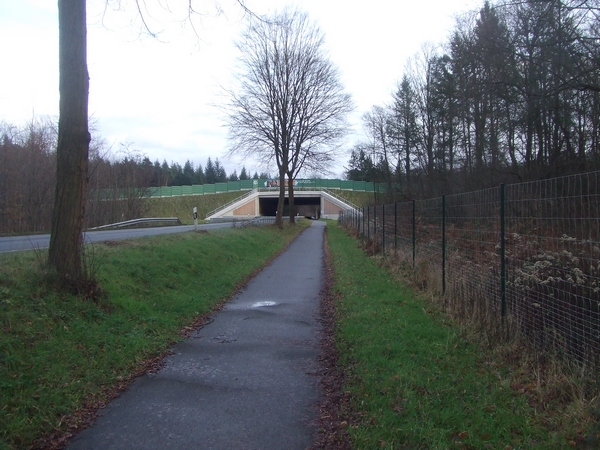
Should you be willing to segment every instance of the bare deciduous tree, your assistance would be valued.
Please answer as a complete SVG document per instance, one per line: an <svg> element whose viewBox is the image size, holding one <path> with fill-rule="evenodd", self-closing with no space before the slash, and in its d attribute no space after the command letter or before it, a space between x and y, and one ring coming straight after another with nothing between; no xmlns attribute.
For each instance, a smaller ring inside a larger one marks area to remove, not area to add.
<svg viewBox="0 0 600 450"><path fill-rule="evenodd" d="M285 177L292 181L302 170L325 172L337 152L335 146L346 130L345 116L353 109L350 96L344 92L337 69L326 56L323 46L324 36L317 26L310 22L307 14L294 10L286 9L272 17L259 20L252 20L237 45L242 55L240 59L242 71L239 75L240 86L237 91L231 90L227 92L230 100L226 107L232 145L229 155L240 154L257 158L261 163L268 164L276 163L280 181L280 192L276 222L281 228L285 197ZM293 183L289 182L290 222L294 223Z"/></svg>

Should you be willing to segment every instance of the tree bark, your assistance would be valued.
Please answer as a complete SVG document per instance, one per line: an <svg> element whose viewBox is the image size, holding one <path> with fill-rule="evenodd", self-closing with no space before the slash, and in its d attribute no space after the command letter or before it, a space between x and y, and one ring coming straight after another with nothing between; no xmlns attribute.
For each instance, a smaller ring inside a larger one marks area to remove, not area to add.
<svg viewBox="0 0 600 450"><path fill-rule="evenodd" d="M289 223L291 224L295 224L295 204L294 195L293 178L292 173L288 174L288 191L289 213Z"/></svg>
<svg viewBox="0 0 600 450"><path fill-rule="evenodd" d="M280 168L279 179L279 194L278 205L276 213L276 219L275 223L278 228L283 229L283 214L285 202L285 172L283 168Z"/></svg>
<svg viewBox="0 0 600 450"><path fill-rule="evenodd" d="M88 128L88 103L89 77L87 69L86 42L86 0L59 0L59 70L60 74L59 87L60 96L59 113L59 131L57 149L57 179L51 229L51 236L49 250L49 264L55 268L60 278L71 285L82 281L85 275L82 264L83 239L82 235L84 219L90 136Z"/></svg>

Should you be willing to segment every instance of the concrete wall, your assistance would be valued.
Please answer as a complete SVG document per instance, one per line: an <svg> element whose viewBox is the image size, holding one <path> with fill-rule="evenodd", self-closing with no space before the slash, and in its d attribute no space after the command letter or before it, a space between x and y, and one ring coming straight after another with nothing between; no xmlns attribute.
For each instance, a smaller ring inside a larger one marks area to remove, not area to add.
<svg viewBox="0 0 600 450"><path fill-rule="evenodd" d="M333 214L339 214L339 211L343 209L339 206L333 203L327 199L323 199L323 210L324 214L328 215Z"/></svg>
<svg viewBox="0 0 600 450"><path fill-rule="evenodd" d="M258 200L259 199L254 199L249 202L237 208L233 211L233 216L244 216L248 215L253 216L257 215L256 209L256 204Z"/></svg>

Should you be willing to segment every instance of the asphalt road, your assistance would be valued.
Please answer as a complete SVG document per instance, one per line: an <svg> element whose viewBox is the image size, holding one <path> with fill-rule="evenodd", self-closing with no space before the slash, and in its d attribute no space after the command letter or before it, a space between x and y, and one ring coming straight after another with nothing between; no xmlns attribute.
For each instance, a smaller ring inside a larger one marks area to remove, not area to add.
<svg viewBox="0 0 600 450"><path fill-rule="evenodd" d="M323 249L324 223L315 221L269 266L260 273L229 303L189 339L175 346L163 370L139 378L104 410L95 424L75 437L67 448L71 450L90 449L167 449L282 450L305 449L314 443L319 392L315 373L318 353L318 312L324 272Z"/></svg>
<svg viewBox="0 0 600 450"><path fill-rule="evenodd" d="M194 225L188 226L178 226L114 230L98 231L89 231L84 233L84 239L86 243L102 241L127 239L164 234L184 232L194 230ZM48 248L50 237L49 233L41 235L32 235L20 236L0 237L0 253ZM232 227L231 223L200 224L198 229L213 229L217 228Z"/></svg>

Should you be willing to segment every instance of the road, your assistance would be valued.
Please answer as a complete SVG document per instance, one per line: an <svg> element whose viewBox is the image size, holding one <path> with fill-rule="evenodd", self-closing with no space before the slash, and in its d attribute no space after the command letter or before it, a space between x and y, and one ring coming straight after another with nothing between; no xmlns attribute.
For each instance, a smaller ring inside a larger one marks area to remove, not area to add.
<svg viewBox="0 0 600 450"><path fill-rule="evenodd" d="M194 229L193 225L187 226L160 227L148 228L127 229L98 231L89 231L84 233L84 239L86 243L114 240L119 240L136 238L146 236L186 232ZM18 236L0 237L0 253L42 249L49 247L50 234L44 234L42 235L32 235ZM207 230L219 228L231 227L232 223L199 224L198 229Z"/></svg>

